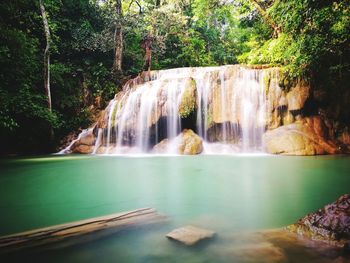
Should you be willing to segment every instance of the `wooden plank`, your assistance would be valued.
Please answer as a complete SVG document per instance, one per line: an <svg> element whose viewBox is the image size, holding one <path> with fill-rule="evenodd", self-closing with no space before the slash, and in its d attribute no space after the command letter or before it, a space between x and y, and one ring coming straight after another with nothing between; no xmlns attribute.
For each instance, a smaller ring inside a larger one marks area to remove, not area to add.
<svg viewBox="0 0 350 263"><path fill-rule="evenodd" d="M144 208L135 210L103 216L52 226L33 230L11 235L0 237L0 250L10 250L28 247L43 245L63 240L69 238L84 235L103 230L112 229L115 231L132 226L156 223L165 221L166 217L160 214L153 208Z"/></svg>

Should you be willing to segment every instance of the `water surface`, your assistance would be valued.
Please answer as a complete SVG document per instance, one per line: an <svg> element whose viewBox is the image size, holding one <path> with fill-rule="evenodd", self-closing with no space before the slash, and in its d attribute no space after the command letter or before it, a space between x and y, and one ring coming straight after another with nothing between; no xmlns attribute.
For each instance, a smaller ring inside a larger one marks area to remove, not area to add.
<svg viewBox="0 0 350 263"><path fill-rule="evenodd" d="M0 160L0 235L4 235L46 226L145 207L152 207L169 217L169 222L122 232L107 237L66 248L32 252L27 250L23 255L30 256L37 260L56 262L165 262L240 262L241 259L224 255L233 242L235 234L282 227L294 222L299 218L335 200L341 195L350 192L350 156L287 157L277 156L171 156L145 157L95 156L73 156L52 156L4 160ZM209 228L218 233L213 241L192 248L184 247L165 238L165 234L175 228L189 224ZM12 260L19 260L21 252L10 258ZM293 255L288 254L287 261L293 263ZM310 260L320 261L312 255ZM294 253L295 260L300 253Z"/></svg>

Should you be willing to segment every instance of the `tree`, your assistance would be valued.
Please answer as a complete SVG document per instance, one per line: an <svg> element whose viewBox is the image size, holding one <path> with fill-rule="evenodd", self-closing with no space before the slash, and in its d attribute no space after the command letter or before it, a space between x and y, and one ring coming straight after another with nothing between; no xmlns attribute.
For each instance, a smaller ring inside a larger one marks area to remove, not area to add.
<svg viewBox="0 0 350 263"><path fill-rule="evenodd" d="M51 112L52 110L51 94L50 85L50 45L51 39L50 30L49 26L46 12L45 7L42 0L39 0L42 19L44 27L46 41L46 45L44 53L44 85L47 97L48 107Z"/></svg>
<svg viewBox="0 0 350 263"><path fill-rule="evenodd" d="M123 36L122 19L123 15L122 8L122 0L116 0L115 10L116 14L115 31L114 37L115 49L115 53L113 67L113 72L118 75L121 75L122 71L122 67L123 47Z"/></svg>
<svg viewBox="0 0 350 263"><path fill-rule="evenodd" d="M144 63L143 70L145 71L149 71L151 70L152 60L152 44L154 40L155 39L151 36L147 35L141 42L141 46L145 51L144 59Z"/></svg>
<svg viewBox="0 0 350 263"><path fill-rule="evenodd" d="M258 0L250 0L250 1L261 15L268 25L272 27L273 31L273 37L277 38L280 35L281 31L281 27L275 23L273 19L271 18L266 9Z"/></svg>

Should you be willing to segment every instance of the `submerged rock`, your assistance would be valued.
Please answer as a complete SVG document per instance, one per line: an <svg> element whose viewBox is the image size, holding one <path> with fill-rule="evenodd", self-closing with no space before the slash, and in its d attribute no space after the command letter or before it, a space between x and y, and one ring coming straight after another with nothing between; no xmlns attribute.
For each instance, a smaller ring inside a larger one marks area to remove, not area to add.
<svg viewBox="0 0 350 263"><path fill-rule="evenodd" d="M215 234L215 232L210 230L205 229L192 226L186 226L174 230L167 234L166 237L180 242L188 246L190 246L194 245L200 241L206 239L212 238Z"/></svg>
<svg viewBox="0 0 350 263"><path fill-rule="evenodd" d="M309 117L288 125L283 126L265 133L263 137L266 151L272 154L299 155L333 154L339 153L339 149L333 140L329 138L328 131L320 117L316 116L317 117Z"/></svg>
<svg viewBox="0 0 350 263"><path fill-rule="evenodd" d="M282 249L273 245L272 243L268 242L262 242L258 243L246 245L244 245L236 248L232 250L232 254L237 257L238 257L244 262L259 262L263 263L264 262L268 263L277 262L281 262L286 261L286 257Z"/></svg>
<svg viewBox="0 0 350 263"><path fill-rule="evenodd" d="M302 218L297 222L287 227L289 231L293 232L305 237L315 240L326 241L326 242L334 245L343 246L349 250L350 234L350 194L345 194L333 203L327 205L323 208L313 213L311 213Z"/></svg>
<svg viewBox="0 0 350 263"><path fill-rule="evenodd" d="M170 139L165 139L153 147L153 153L173 153L187 155L193 155L200 154L203 150L203 143L201 137L200 137L191 130L189 129L184 129L181 134L176 137L176 138L169 140Z"/></svg>

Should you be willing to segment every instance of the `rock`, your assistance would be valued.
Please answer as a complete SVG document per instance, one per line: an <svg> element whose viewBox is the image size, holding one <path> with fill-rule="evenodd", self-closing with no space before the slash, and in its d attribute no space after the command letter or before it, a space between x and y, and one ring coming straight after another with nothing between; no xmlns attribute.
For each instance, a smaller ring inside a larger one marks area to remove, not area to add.
<svg viewBox="0 0 350 263"><path fill-rule="evenodd" d="M243 246L239 248L235 248L233 251L234 255L239 257L243 262L264 262L268 263L285 261L286 257L282 249L275 246L272 243L268 242L260 242L262 243L251 244Z"/></svg>
<svg viewBox="0 0 350 263"><path fill-rule="evenodd" d="M176 137L176 138L169 140L170 139L165 139L161 141L161 142L154 146L152 152L155 153L173 153L185 155L193 155L200 154L203 150L203 143L201 137L200 137L191 130L189 129L184 129L181 134Z"/></svg>
<svg viewBox="0 0 350 263"><path fill-rule="evenodd" d="M281 126L290 124L295 121L293 114L300 114L302 109L303 109L306 101L310 96L310 87L307 83L302 81L292 82L287 84L288 88L286 88L285 83L281 86L281 80L287 80L282 78L281 74L278 69L270 70L272 71L267 72L266 79L266 101L267 119L266 124L268 130L275 129Z"/></svg>
<svg viewBox="0 0 350 263"><path fill-rule="evenodd" d="M189 129L184 129L180 136L180 140L179 147L178 149L180 154L188 155L192 155L199 154L203 151L203 143L201 138L191 130Z"/></svg>
<svg viewBox="0 0 350 263"><path fill-rule="evenodd" d="M337 138L342 144L346 146L350 149L350 135L348 127L347 127L341 132L340 136L337 137L339 138Z"/></svg>
<svg viewBox="0 0 350 263"><path fill-rule="evenodd" d="M288 110L291 111L300 110L303 108L306 101L309 98L310 94L310 87L307 83L300 81L296 84L296 85L291 91L287 93L288 106Z"/></svg>
<svg viewBox="0 0 350 263"><path fill-rule="evenodd" d="M93 132L94 128L93 126L92 128L84 130L80 133L78 137L72 145L69 150L70 151L74 153L89 154L93 152L94 147L96 139L96 138Z"/></svg>
<svg viewBox="0 0 350 263"><path fill-rule="evenodd" d="M215 234L215 232L207 229L199 228L192 226L186 226L174 230L167 234L166 237L180 242L188 246L190 246L194 245L200 241L206 239L212 238Z"/></svg>
<svg viewBox="0 0 350 263"><path fill-rule="evenodd" d="M316 240L324 241L328 243L346 248L350 241L350 194L345 194L333 203L327 205L323 208L313 213L311 213L302 218L297 222L287 227L287 231L288 230L297 234L311 239Z"/></svg>
<svg viewBox="0 0 350 263"><path fill-rule="evenodd" d="M163 139L163 140L154 146L152 150L153 153L164 153L168 152L169 148L169 139Z"/></svg>
<svg viewBox="0 0 350 263"><path fill-rule="evenodd" d="M92 129L90 132L86 133L80 137L79 142L79 144L87 145L91 146L95 144L95 140L96 140L95 136L92 131Z"/></svg>
<svg viewBox="0 0 350 263"><path fill-rule="evenodd" d="M266 152L273 154L296 155L305 155L328 154L335 154L340 152L334 141L329 138L328 131L320 117L316 116L317 117L309 117L288 125L282 126L276 129L266 132L263 137Z"/></svg>
<svg viewBox="0 0 350 263"><path fill-rule="evenodd" d="M93 152L94 146L86 145L82 144L80 145L79 145L73 148L72 151L74 153L89 154Z"/></svg>
<svg viewBox="0 0 350 263"><path fill-rule="evenodd" d="M196 83L194 79L193 78L189 78L186 83L186 88L185 88L180 101L179 106L178 112L181 118L185 118L187 117L196 110L197 106L197 96Z"/></svg>
<svg viewBox="0 0 350 263"><path fill-rule="evenodd" d="M276 70L271 70L266 73L264 82L266 95L266 114L267 119L266 121L267 129L274 129L281 126L284 112L286 112L288 107L288 103L285 91L281 89L279 84L281 72L280 74L279 69L274 69ZM283 111L280 110L283 109Z"/></svg>

